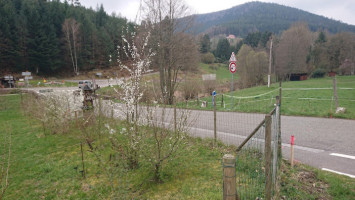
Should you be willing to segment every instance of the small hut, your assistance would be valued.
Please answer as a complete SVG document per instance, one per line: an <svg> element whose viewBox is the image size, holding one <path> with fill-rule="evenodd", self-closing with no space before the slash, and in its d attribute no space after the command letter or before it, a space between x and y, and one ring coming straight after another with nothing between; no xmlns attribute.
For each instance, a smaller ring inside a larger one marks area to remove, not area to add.
<svg viewBox="0 0 355 200"><path fill-rule="evenodd" d="M308 76L307 77L307 73L292 73L290 76L290 81L300 81L307 80Z"/></svg>

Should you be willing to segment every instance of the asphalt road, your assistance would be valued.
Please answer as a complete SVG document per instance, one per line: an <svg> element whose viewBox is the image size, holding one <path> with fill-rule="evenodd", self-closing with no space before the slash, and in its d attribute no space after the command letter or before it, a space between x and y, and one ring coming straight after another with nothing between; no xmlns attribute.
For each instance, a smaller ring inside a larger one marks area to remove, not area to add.
<svg viewBox="0 0 355 200"><path fill-rule="evenodd" d="M284 158L290 159L290 145L291 135L294 135L295 140L294 151L294 156L295 162L304 163L317 168L342 174L342 173L350 177L355 178L355 120L335 119L309 117L281 116L282 153ZM241 113L231 112L217 112L217 120L216 124L217 130L217 137L225 143L239 146L244 140L263 119L266 115L260 114ZM202 111L192 110L190 116L192 123L189 131L192 136L214 138L214 124L213 111ZM173 110L168 108L166 122L172 122Z"/></svg>
<svg viewBox="0 0 355 200"><path fill-rule="evenodd" d="M294 159L298 162L304 163L324 170L332 170L337 172L344 173L355 179L355 120L335 119L309 117L281 116L282 151L284 158L290 159L290 145L291 135L295 136ZM248 136L259 123L265 115L257 114L224 112L217 112L217 134L219 138L226 143L238 145ZM193 111L192 113L197 119L191 130L192 134L204 137L208 136L213 137L213 111Z"/></svg>
<svg viewBox="0 0 355 200"><path fill-rule="evenodd" d="M309 117L281 116L282 147L283 157L289 159L290 155L290 139L292 134L295 138L294 155L296 162L304 163L317 168L344 174L355 179L355 120L335 119ZM261 121L265 116L261 114L240 113L230 112L217 112L217 137L227 144L232 144L238 146L252 131ZM199 137L213 137L214 124L213 121L213 111L200 111L192 110L190 114L191 123L191 127L189 131L191 135ZM170 124L172 116L172 108L168 110L166 122ZM78 88L53 88L54 91L59 90L66 90L73 91ZM96 81L102 87L107 85L107 80ZM42 88L35 88L37 91Z"/></svg>

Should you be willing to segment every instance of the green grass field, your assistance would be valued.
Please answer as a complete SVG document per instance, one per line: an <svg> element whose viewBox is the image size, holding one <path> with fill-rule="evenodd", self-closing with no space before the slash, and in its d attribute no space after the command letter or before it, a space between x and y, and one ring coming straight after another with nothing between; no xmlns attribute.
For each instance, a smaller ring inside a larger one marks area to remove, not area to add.
<svg viewBox="0 0 355 200"><path fill-rule="evenodd" d="M75 122L71 126L71 131L65 134L50 134L48 130L44 132L41 123L30 116L25 116L20 106L21 99L19 95L0 96L0 137L2 138L11 131L12 136L11 163L9 174L9 186L5 194L5 199L130 199L222 199L222 172L221 159L224 154L234 152L235 147L227 147L219 143L217 147L212 147L212 141L190 138L185 146L178 152L177 157L163 168L163 183L152 183L152 175L148 163L142 162L139 168L134 170L113 170L114 176L107 176L106 165L99 165L96 155L89 151L88 145L84 145L84 158L86 178L82 177L82 166L80 146L80 132L75 126ZM355 196L355 179L340 176L317 170L310 167L302 167L302 165L291 170L286 164L281 177L280 194L291 199L307 199L325 196L334 199L350 199ZM305 172L312 174L312 180L304 183L299 177ZM96 139L95 146L99 143L106 144L107 138ZM321 191L313 190L313 184L324 186ZM102 152L105 156L111 145L104 145L108 148ZM117 123L117 131L122 127ZM1 156L4 148L0 148ZM110 157L103 156L104 160ZM2 146L4 140L0 140Z"/></svg>
<svg viewBox="0 0 355 200"><path fill-rule="evenodd" d="M231 79L231 74L230 72L227 64L216 63L210 64L199 63L199 66L202 72L202 73L209 74L216 74L216 77L218 81L230 81ZM238 74L234 74L234 80L237 80L238 78Z"/></svg>
<svg viewBox="0 0 355 200"><path fill-rule="evenodd" d="M53 81L47 80L46 84L42 79L38 79L40 80L29 80L29 87L76 87L78 86L78 82L73 82L58 80L51 82ZM22 86L17 86L20 88L27 87L24 85L20 85Z"/></svg>
<svg viewBox="0 0 355 200"><path fill-rule="evenodd" d="M316 79L312 79L304 81L291 81L282 83L282 114L285 115L310 116L321 117L331 117L329 116L340 118L355 119L355 76L337 76L337 90L339 107L345 107L347 112L343 113L335 114L335 100L333 97L333 79L329 77ZM275 97L279 95L279 84L275 83L269 88L266 86L261 86L234 91L233 94L225 93L222 101L222 95L217 92L216 100L217 106L217 110L226 111L249 112L255 112L266 113L271 110L276 102ZM212 97L201 98L200 101L208 101L208 108L202 108L197 104L196 100L190 101L188 104L190 108L197 109L205 109L212 110ZM231 95L233 95L233 109L231 105Z"/></svg>

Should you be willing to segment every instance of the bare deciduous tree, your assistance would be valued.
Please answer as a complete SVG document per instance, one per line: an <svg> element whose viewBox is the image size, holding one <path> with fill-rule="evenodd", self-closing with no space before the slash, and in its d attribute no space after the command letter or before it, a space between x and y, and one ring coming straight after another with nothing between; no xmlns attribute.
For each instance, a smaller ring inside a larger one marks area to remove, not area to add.
<svg viewBox="0 0 355 200"><path fill-rule="evenodd" d="M147 115L146 115L148 127L145 131L145 137L147 138L144 142L142 146L142 153L147 160L151 163L154 170L154 181L159 182L161 181L161 172L164 165L171 160L175 158L177 151L181 148L185 141L186 135L187 130L191 122L189 122L190 111L186 109L181 109L177 110L176 123L172 118L172 114L169 109L157 107L147 107ZM171 123L167 123L168 120Z"/></svg>
<svg viewBox="0 0 355 200"><path fill-rule="evenodd" d="M65 19L65 20L62 26L62 29L65 35L65 39L68 45L69 52L71 59L73 67L74 72L77 76L79 72L77 55L79 39L80 24L75 21L77 20L70 18L69 19Z"/></svg>
<svg viewBox="0 0 355 200"><path fill-rule="evenodd" d="M296 24L287 30L282 34L281 39L276 49L276 66L277 74L284 79L288 77L292 73L309 73L310 71L306 62L312 42L312 34L306 24Z"/></svg>
<svg viewBox="0 0 355 200"><path fill-rule="evenodd" d="M237 57L238 73L240 74L240 78L243 85L243 87L248 87L257 85L265 83L264 82L264 78L267 73L268 65L268 61L266 52L262 51L258 52L255 52L252 48L247 45L243 45L239 51Z"/></svg>
<svg viewBox="0 0 355 200"><path fill-rule="evenodd" d="M346 59L351 62L355 62L354 49L355 51L355 36L353 33L349 33L343 32L344 33L339 33L331 37L330 38L326 45L326 52L324 52L326 56L328 62L327 63L329 72L330 71L334 71L339 68Z"/></svg>
<svg viewBox="0 0 355 200"><path fill-rule="evenodd" d="M153 59L153 64L158 68L160 75L160 87L164 103L169 104L173 104L174 93L178 85L177 81L179 70L190 69L198 62L198 48L192 37L186 34L192 24L192 17L187 17L188 13L188 9L182 0L147 0L141 8L143 9L145 23L150 24L151 26L152 37L151 44L153 49L156 53L156 55Z"/></svg>

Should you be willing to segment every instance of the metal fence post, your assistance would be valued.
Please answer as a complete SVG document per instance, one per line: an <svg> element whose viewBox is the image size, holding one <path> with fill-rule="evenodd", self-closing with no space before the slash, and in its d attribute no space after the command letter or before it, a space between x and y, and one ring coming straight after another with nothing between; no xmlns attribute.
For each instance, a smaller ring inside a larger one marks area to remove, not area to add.
<svg viewBox="0 0 355 200"><path fill-rule="evenodd" d="M272 119L270 114L269 114L265 116L265 180L266 184L265 185L265 199L267 200L271 200L272 186L272 180L271 167L272 161L271 142L271 125Z"/></svg>
<svg viewBox="0 0 355 200"><path fill-rule="evenodd" d="M213 103L214 109L214 147L216 145L217 139L217 135L216 120L217 120L216 117L216 98Z"/></svg>
<svg viewBox="0 0 355 200"><path fill-rule="evenodd" d="M223 200L239 200L236 189L236 161L235 156L230 154L227 154L223 156Z"/></svg>
<svg viewBox="0 0 355 200"><path fill-rule="evenodd" d="M279 164L281 164L282 156L282 148L281 131L281 110L282 94L282 83L280 80L279 87L279 98L277 103L278 109L278 134L277 132L278 136L278 156L277 154L278 158Z"/></svg>

